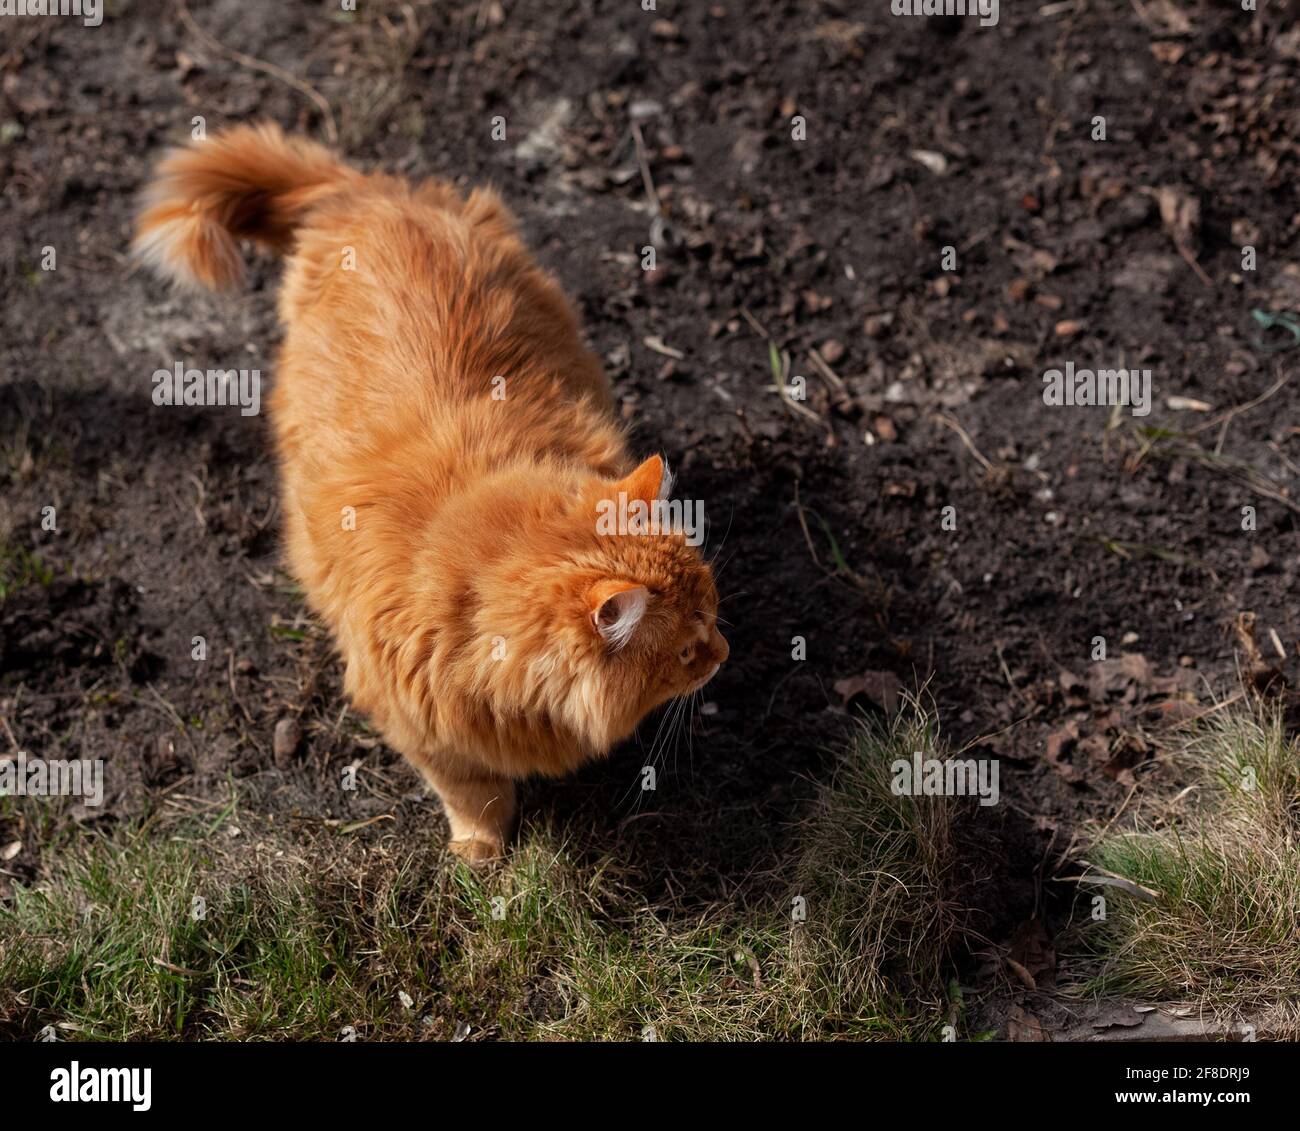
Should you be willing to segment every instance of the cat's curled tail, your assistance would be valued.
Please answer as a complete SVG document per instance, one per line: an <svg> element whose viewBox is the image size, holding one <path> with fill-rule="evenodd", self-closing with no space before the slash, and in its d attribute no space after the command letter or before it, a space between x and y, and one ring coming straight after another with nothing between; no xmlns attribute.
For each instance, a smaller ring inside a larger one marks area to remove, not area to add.
<svg viewBox="0 0 1300 1131"><path fill-rule="evenodd" d="M222 289L241 283L245 271L237 240L248 239L278 251L288 248L294 231L314 206L362 177L322 146L300 138L287 138L274 124L236 127L169 152L161 161L146 193L132 249L162 275L182 285Z"/></svg>

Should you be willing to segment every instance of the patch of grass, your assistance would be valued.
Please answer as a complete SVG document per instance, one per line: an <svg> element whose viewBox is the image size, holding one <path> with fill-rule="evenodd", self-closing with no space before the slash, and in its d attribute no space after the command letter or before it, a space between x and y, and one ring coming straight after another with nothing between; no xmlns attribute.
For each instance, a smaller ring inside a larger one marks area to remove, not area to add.
<svg viewBox="0 0 1300 1131"><path fill-rule="evenodd" d="M1172 808L1145 807L1129 830L1108 832L1089 856L1100 867L1157 893L1155 899L1106 886L1107 917L1084 932L1106 961L1089 988L1100 993L1126 992L1168 1000L1190 1001L1205 1010L1234 1014L1300 1000L1300 742L1287 738L1279 713L1263 709L1259 712L1217 713L1212 722L1184 736L1176 754L1191 768L1192 786Z"/></svg>
<svg viewBox="0 0 1300 1131"><path fill-rule="evenodd" d="M920 751L927 757L943 757L936 728L922 713L903 716L889 727L877 723L863 729L801 827L796 870L798 891L809 893L807 937L791 936L789 960L799 1032L806 1036L860 1035L863 1029L892 1037L937 1032L944 1022L944 959L960 923L951 888L950 804L945 797L899 797L891 792L892 763Z"/></svg>
<svg viewBox="0 0 1300 1131"><path fill-rule="evenodd" d="M796 833L796 849L761 881L726 905L695 909L647 901L634 874L607 856L580 853L546 827L525 829L506 864L482 874L393 834L369 841L330 834L287 844L270 830L259 836L245 808L238 840L215 828L158 828L87 839L54 862L42 884L17 890L0 913L0 1028L29 1036L54 1023L67 1036L115 1039L337 1039L347 1026L364 1039L450 1039L468 1025L471 1038L720 1040L850 1038L929 1039L952 1019L943 964L955 923L949 891L948 815L943 799L895 797L889 790L891 761L935 748L934 732L920 719L860 732Z"/></svg>
<svg viewBox="0 0 1300 1131"><path fill-rule="evenodd" d="M0 601L29 584L47 586L53 581L53 571L35 554L25 549L0 543Z"/></svg>

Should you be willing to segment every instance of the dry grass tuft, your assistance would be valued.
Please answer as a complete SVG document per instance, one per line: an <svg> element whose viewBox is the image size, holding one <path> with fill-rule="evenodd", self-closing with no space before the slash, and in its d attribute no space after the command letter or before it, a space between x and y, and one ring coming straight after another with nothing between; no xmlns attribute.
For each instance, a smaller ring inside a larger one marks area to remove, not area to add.
<svg viewBox="0 0 1300 1131"><path fill-rule="evenodd" d="M1084 933L1106 961L1089 988L1100 993L1124 992L1191 1003L1209 1013L1234 1017L1300 1000L1300 743L1286 735L1279 713L1262 706L1257 712L1217 713L1210 722L1183 736L1174 754L1191 772L1192 787L1161 812L1154 801L1139 811L1131 829L1105 834L1091 857L1100 867L1157 893L1154 900L1107 887L1107 917Z"/></svg>

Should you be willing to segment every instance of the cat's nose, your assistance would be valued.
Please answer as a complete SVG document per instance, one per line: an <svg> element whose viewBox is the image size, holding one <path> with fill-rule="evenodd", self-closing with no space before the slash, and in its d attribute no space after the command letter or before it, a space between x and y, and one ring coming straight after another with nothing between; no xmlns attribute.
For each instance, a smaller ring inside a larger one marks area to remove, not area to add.
<svg viewBox="0 0 1300 1131"><path fill-rule="evenodd" d="M715 663L720 666L729 657L729 645L723 636L714 628L709 642L710 650Z"/></svg>

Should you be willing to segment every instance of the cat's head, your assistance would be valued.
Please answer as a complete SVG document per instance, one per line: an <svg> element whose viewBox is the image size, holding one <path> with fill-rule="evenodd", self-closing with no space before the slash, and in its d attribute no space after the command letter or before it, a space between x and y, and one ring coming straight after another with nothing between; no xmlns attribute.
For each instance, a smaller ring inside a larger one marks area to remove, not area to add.
<svg viewBox="0 0 1300 1131"><path fill-rule="evenodd" d="M518 663L525 665L528 695L596 750L603 750L629 735L644 716L665 702L701 690L728 657L729 647L717 627L718 597L711 568L700 553L703 518L696 503L669 499L672 478L658 456L648 459L622 480L590 480L560 508L544 542L534 544L541 553L539 568L519 576L518 609L531 608L534 631Z"/></svg>

